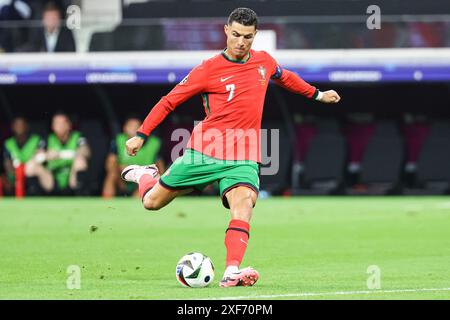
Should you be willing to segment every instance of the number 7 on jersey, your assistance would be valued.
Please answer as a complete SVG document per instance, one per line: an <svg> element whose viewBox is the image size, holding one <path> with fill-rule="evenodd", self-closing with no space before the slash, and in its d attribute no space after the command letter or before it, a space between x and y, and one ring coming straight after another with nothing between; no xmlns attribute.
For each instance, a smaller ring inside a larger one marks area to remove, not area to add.
<svg viewBox="0 0 450 320"><path fill-rule="evenodd" d="M226 90L231 92L230 93L227 101L228 102L233 98L235 90L235 85L233 84L229 84L227 85L226 86Z"/></svg>

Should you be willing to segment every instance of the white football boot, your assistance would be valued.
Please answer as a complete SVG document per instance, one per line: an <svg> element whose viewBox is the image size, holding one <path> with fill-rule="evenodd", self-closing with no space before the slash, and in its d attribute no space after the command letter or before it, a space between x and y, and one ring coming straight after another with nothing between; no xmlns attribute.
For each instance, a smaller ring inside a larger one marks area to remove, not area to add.
<svg viewBox="0 0 450 320"><path fill-rule="evenodd" d="M121 173L121 178L126 181L129 182L133 182L139 184L139 181L141 177L145 174L151 175L156 181L155 180L155 184L159 178L159 171L156 165L152 164L152 165L143 166L135 165L130 165L124 168L122 172Z"/></svg>

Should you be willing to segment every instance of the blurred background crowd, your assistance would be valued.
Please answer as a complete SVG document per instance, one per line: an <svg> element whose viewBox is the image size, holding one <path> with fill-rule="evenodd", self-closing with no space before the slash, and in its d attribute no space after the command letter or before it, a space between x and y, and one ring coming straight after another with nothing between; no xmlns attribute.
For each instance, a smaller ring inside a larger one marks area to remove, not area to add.
<svg viewBox="0 0 450 320"><path fill-rule="evenodd" d="M0 50L7 52L50 52L148 50L217 50L224 47L223 18L229 7L245 4L254 8L263 19L259 29L276 31L277 49L375 48L397 48L450 47L450 23L445 15L448 4L440 0L424 4L417 1L410 3L403 1L381 2L383 9L388 5L390 14L383 15L383 31L374 32L364 27L365 1L339 1L335 0L309 1L280 0L276 1L219 1L127 0L1 0L0 5ZM83 10L83 30L70 30L60 21L73 11L67 10L73 4L81 6Z"/></svg>

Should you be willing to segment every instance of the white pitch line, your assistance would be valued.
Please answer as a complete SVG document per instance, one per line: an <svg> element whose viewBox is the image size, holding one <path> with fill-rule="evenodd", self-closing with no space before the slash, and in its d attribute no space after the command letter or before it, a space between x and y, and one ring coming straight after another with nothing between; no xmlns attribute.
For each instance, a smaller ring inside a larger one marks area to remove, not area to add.
<svg viewBox="0 0 450 320"><path fill-rule="evenodd" d="M311 293L295 293L289 294L267 295L239 296L229 297L207 298L201 300L229 300L252 299L261 299L280 298L299 297L322 296L328 296L349 295L368 294L391 293L401 293L420 292L443 291L450 291L450 288L424 288L420 289L408 289L386 290L378 290L378 289L362 291L343 291L333 292Z"/></svg>

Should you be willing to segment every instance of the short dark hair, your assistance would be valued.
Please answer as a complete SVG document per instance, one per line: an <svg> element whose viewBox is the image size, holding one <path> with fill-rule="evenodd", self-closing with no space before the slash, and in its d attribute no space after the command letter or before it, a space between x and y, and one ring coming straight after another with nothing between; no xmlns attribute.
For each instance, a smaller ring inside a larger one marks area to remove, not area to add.
<svg viewBox="0 0 450 320"><path fill-rule="evenodd" d="M142 117L137 113L130 113L126 115L124 119L123 124L124 124L128 121L133 119L137 120L142 121L141 119Z"/></svg>
<svg viewBox="0 0 450 320"><path fill-rule="evenodd" d="M228 25L230 25L234 22L236 22L245 26L255 26L255 30L257 27L258 23L258 19L257 15L252 9L246 8L237 8L233 10L229 16L228 21Z"/></svg>
<svg viewBox="0 0 450 320"><path fill-rule="evenodd" d="M63 11L60 5L53 1L47 1L44 6L42 10L43 13L49 11L58 11L61 16L62 16L62 11Z"/></svg>
<svg viewBox="0 0 450 320"><path fill-rule="evenodd" d="M52 119L53 119L58 116L62 116L66 118L68 121L72 123L72 120L70 116L63 110L58 110L53 114Z"/></svg>

